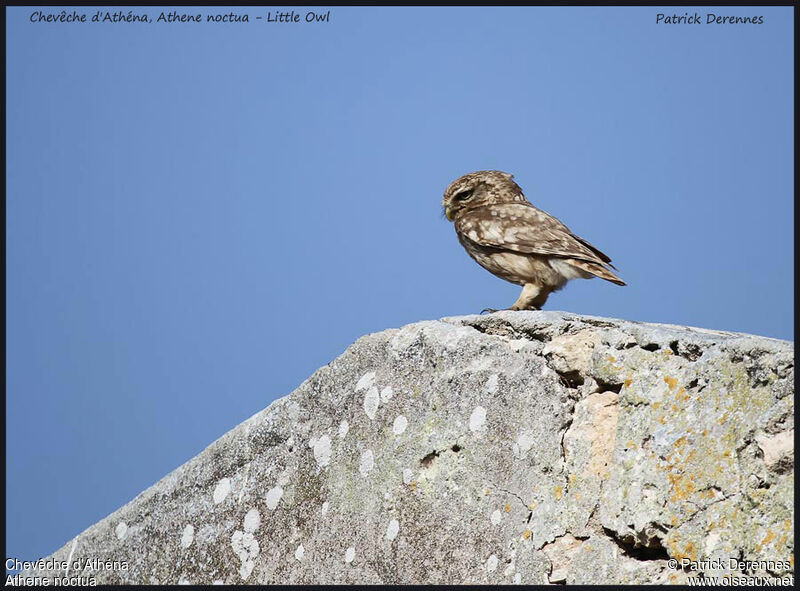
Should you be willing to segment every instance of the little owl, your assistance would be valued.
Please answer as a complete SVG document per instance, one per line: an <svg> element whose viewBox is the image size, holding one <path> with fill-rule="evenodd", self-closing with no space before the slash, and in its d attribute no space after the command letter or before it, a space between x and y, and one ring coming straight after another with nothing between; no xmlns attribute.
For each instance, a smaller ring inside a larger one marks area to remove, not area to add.
<svg viewBox="0 0 800 591"><path fill-rule="evenodd" d="M447 220L454 221L458 239L469 255L479 264L493 274L510 282L524 286L520 295L510 310L541 309L551 292L561 289L570 279L599 277L622 286L627 285L604 265L614 268L609 257L583 239L574 234L556 218L533 206L525 197L511 174L499 171L478 171L463 176L452 182L446 190L442 202Z"/></svg>

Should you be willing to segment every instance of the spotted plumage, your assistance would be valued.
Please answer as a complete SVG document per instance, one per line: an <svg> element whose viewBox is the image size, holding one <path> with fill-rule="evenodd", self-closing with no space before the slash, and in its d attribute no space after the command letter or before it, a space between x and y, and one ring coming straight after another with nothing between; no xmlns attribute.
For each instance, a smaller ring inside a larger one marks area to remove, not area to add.
<svg viewBox="0 0 800 591"><path fill-rule="evenodd" d="M454 222L458 239L469 255L484 268L499 277L524 287L521 294L510 310L541 309L551 292L561 289L570 279L600 277L619 285L626 284L607 267L614 269L610 258L585 240L575 235L559 220L534 206L527 200L511 174L499 171L479 171L465 175L454 181L445 191L442 203L447 219Z"/></svg>

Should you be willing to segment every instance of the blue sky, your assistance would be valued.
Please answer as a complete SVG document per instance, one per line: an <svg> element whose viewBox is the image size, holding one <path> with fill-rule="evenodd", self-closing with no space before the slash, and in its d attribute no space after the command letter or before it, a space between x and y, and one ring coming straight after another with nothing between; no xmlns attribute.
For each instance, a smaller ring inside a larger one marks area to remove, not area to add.
<svg viewBox="0 0 800 591"><path fill-rule="evenodd" d="M512 171L528 198L612 257L627 288L598 280L573 282L548 300L546 309L745 332L793 340L793 8L331 8L330 23L265 23L266 8L238 8L253 22L236 24L30 23L31 8L7 8L7 556L31 560L48 554L204 449L209 443L293 388L364 334L417 321L510 306L520 290L480 269L463 251L440 209L442 191L455 177L477 169ZM662 25L656 14L686 12L765 17L762 25ZM141 7L133 11L156 18L161 9ZM206 7L181 13L217 13Z"/></svg>

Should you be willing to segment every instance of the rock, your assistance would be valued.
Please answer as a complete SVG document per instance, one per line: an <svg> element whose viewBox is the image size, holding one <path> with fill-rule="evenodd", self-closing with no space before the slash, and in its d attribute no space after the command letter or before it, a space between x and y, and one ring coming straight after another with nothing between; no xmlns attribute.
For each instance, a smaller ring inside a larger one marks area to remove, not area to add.
<svg viewBox="0 0 800 591"><path fill-rule="evenodd" d="M53 555L55 570L32 569L27 576L92 577L98 583L174 584L247 583L485 583L682 583L704 571L705 577L737 572L731 558L751 561L746 576L781 577L793 572L793 343L748 335L547 312L503 312L423 322L366 336L292 392L241 424L122 508L76 537ZM674 569L669 560L708 562Z"/></svg>

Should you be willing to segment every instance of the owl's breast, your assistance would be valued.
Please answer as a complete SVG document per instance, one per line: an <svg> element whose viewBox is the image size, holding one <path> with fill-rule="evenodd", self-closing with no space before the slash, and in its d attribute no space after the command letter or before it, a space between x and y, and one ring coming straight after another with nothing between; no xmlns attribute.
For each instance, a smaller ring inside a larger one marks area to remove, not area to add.
<svg viewBox="0 0 800 591"><path fill-rule="evenodd" d="M563 283L558 275L550 265L545 257L539 255L519 253L481 246L458 233L458 237L460 242L470 256L480 265L493 274L507 281L520 285L528 283L547 284L554 284Z"/></svg>

